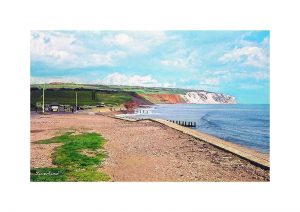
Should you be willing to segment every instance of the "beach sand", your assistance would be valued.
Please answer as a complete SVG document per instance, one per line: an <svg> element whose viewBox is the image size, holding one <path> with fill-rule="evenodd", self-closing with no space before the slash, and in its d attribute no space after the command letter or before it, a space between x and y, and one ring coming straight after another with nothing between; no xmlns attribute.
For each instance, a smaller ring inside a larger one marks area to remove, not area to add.
<svg viewBox="0 0 300 212"><path fill-rule="evenodd" d="M130 122L99 115L75 114L55 114L47 115L31 114L31 167L37 168L42 167L53 167L51 160L51 155L55 147L60 144L36 144L35 141L52 137L63 133L70 130L75 130L79 132L83 132L90 131L100 133L107 141L104 147L109 156L98 170L106 173L111 177L111 181L217 181L225 182L230 181L269 181L269 171L262 169L239 157L229 152L217 148L205 142L166 126L160 123L149 121Z"/></svg>

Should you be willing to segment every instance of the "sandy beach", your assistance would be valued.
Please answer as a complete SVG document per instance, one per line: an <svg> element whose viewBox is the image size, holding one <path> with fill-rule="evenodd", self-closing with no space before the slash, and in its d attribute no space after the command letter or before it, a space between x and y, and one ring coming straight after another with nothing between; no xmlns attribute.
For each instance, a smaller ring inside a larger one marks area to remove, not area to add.
<svg viewBox="0 0 300 212"><path fill-rule="evenodd" d="M59 144L35 144L36 141L49 138L71 130L79 132L96 132L101 134L107 141L104 148L108 155L99 170L109 175L112 181L218 181L269 181L269 171L256 166L245 160L227 151L224 151L194 137L183 133L157 122L148 121L130 122L99 115L77 114L60 114L42 115L31 113L31 168L53 167L51 156L54 150Z"/></svg>

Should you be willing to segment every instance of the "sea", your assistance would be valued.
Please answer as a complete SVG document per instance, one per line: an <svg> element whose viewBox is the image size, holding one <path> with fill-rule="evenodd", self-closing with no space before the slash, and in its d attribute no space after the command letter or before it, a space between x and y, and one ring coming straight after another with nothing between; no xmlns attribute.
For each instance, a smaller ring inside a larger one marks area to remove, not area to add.
<svg viewBox="0 0 300 212"><path fill-rule="evenodd" d="M202 104L159 104L151 106L148 108L138 108L132 116L139 118L159 118L168 120L187 121L196 122L196 130L212 135L231 142L253 149L263 153L269 153L270 149L270 106L267 104L219 104L210 105Z"/></svg>

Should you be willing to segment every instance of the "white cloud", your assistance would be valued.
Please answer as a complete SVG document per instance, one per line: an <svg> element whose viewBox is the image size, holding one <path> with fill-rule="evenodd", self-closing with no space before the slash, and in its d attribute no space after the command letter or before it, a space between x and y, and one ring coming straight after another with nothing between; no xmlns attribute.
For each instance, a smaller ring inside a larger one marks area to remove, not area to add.
<svg viewBox="0 0 300 212"><path fill-rule="evenodd" d="M147 75L143 76L137 75L129 76L116 72L111 74L110 74L103 79L104 80L99 81L100 84L115 85L123 85L136 86L155 87L175 87L175 83L171 83L165 82L167 83L161 83L157 80L152 77L151 75Z"/></svg>
<svg viewBox="0 0 300 212"><path fill-rule="evenodd" d="M126 54L125 52L116 50L117 51L111 51L104 54L100 53L93 53L89 55L89 58L87 58L87 65L91 66L108 65L114 65L115 59L120 58L122 58L126 56Z"/></svg>
<svg viewBox="0 0 300 212"><path fill-rule="evenodd" d="M220 84L220 80L222 79L219 78L205 78L207 79L203 79L201 83L204 84L214 86L216 86Z"/></svg>
<svg viewBox="0 0 300 212"><path fill-rule="evenodd" d="M200 62L199 56L197 52L195 51L191 51L193 52L188 53L186 57L179 57L179 56L174 59L171 59L161 60L161 64L168 66L174 67L175 68L189 70L193 69L196 64Z"/></svg>
<svg viewBox="0 0 300 212"><path fill-rule="evenodd" d="M162 60L161 62L163 65L176 67L179 68L186 68L187 64L188 64L186 60L181 58L173 60Z"/></svg>
<svg viewBox="0 0 300 212"><path fill-rule="evenodd" d="M162 83L160 87L164 87L175 88L176 87L176 83L174 82L171 83L165 82L166 83Z"/></svg>
<svg viewBox="0 0 300 212"><path fill-rule="evenodd" d="M75 44L75 40L74 36L70 35L64 35L60 33L33 32L32 31L31 38L31 60L41 60L46 62L50 62L59 63L67 61L67 62L76 59L76 53L83 51L79 46Z"/></svg>
<svg viewBox="0 0 300 212"><path fill-rule="evenodd" d="M135 32L121 33L109 35L101 35L98 39L97 37L92 39L93 45L88 46L86 43L82 43L82 39L76 37L77 33L66 33L55 31L32 31L31 36L31 61L40 61L52 66L58 66L61 68L76 68L102 66L112 66L116 65L118 61L132 53L148 53L152 47L158 45L166 39L166 36L164 32ZM112 44L115 48L110 48ZM108 44L110 47L106 48Z"/></svg>
<svg viewBox="0 0 300 212"><path fill-rule="evenodd" d="M76 67L101 66L105 65L107 66L111 66L115 64L115 61L126 56L125 52L118 50L112 50L107 52L93 51L81 45L74 35L57 32L52 32L34 31L31 35L31 61L40 61L44 62L49 65L53 66L57 66L71 68Z"/></svg>
<svg viewBox="0 0 300 212"><path fill-rule="evenodd" d="M124 33L119 33L121 34L118 34L112 37L107 37L103 40L106 40L104 41L110 44L114 44L118 45L127 46L133 43L134 42L133 38L129 37L128 35Z"/></svg>
<svg viewBox="0 0 300 212"><path fill-rule="evenodd" d="M147 31L143 32L124 32L113 35L106 36L103 38L103 42L108 45L112 45L125 48L133 52L146 53L150 51L151 47L158 45L164 41L165 41L166 37L165 33L164 32L154 31Z"/></svg>
<svg viewBox="0 0 300 212"><path fill-rule="evenodd" d="M193 77L198 79L201 83L202 84L210 85L213 86L224 85L233 81L243 80L248 79L254 79L260 81L269 79L269 71L265 70L254 70L250 71L240 70L206 70L201 74L197 76Z"/></svg>
<svg viewBox="0 0 300 212"><path fill-rule="evenodd" d="M262 71L245 72L238 72L233 74L233 76L239 79L254 78L252 79L261 80L269 79L269 72L264 70L260 70Z"/></svg>
<svg viewBox="0 0 300 212"><path fill-rule="evenodd" d="M222 62L240 62L245 65L249 65L259 67L266 67L269 63L269 61L268 52L263 48L255 46L247 46L245 47L239 48L235 48L235 49L227 53L226 53L221 57L218 59Z"/></svg>
<svg viewBox="0 0 300 212"><path fill-rule="evenodd" d="M240 84L242 85L238 86L238 88L246 90L255 90L260 89L264 86L260 84Z"/></svg>
<svg viewBox="0 0 300 212"><path fill-rule="evenodd" d="M82 79L74 77L67 77L63 76L65 77L31 77L30 79L30 83L32 84L36 84L51 83L55 82L66 83L85 83L82 80Z"/></svg>
<svg viewBox="0 0 300 212"><path fill-rule="evenodd" d="M201 84L209 86L218 86L229 82L230 81L235 79L233 71L223 70L206 70L201 73L201 74L194 76L194 79L197 79L200 83Z"/></svg>

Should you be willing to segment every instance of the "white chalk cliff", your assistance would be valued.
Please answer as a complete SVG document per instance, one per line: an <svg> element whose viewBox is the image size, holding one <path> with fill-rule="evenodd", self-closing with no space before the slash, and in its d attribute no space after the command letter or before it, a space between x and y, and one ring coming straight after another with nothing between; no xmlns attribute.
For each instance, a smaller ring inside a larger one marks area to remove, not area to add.
<svg viewBox="0 0 300 212"><path fill-rule="evenodd" d="M198 91L194 92L188 92L184 95L181 95L181 96L184 100L186 103L195 104L235 104L237 103L235 97L228 95L210 92L202 91Z"/></svg>

